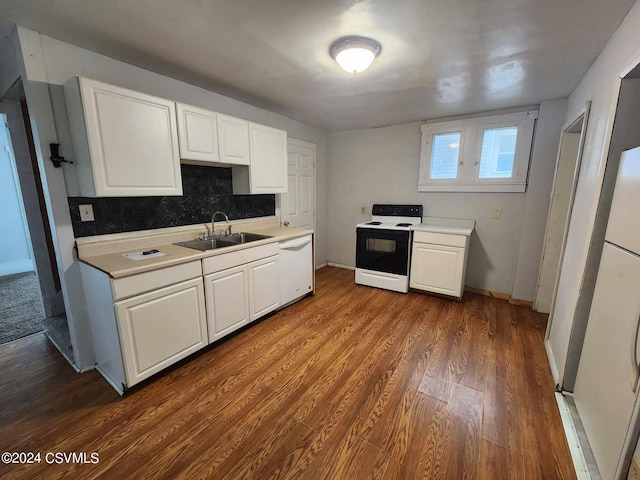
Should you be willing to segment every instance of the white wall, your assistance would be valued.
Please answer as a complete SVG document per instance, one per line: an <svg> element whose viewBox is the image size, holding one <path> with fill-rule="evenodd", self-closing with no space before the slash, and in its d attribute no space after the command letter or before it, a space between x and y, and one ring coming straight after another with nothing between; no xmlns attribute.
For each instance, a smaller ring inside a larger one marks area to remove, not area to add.
<svg viewBox="0 0 640 480"><path fill-rule="evenodd" d="M0 215L0 276L33 271L34 267L25 216L13 152L6 123L6 118L5 114L0 114L0 203L2 207Z"/></svg>
<svg viewBox="0 0 640 480"><path fill-rule="evenodd" d="M588 126L586 132L583 158L567 242L566 251L561 272L556 303L552 316L554 326L558 321L570 327L575 313L583 281L605 169L620 83L620 75L640 61L640 4L635 3L616 32L569 98L566 122L578 116L586 101L592 100ZM568 346L567 329L558 329L560 337L555 334L549 338L550 344L555 345L551 353L552 369L556 367L561 377L564 370Z"/></svg>
<svg viewBox="0 0 640 480"><path fill-rule="evenodd" d="M564 117L565 100L545 102L541 105L530 173L530 182L527 193L418 193L417 188L420 148L420 122L381 128L334 133L329 135L329 210L331 217L329 228L328 258L330 262L353 266L355 262L355 225L370 218L372 203L415 203L424 205L424 215L476 219L476 229L471 240L466 284L473 287L509 294L517 293L521 299L533 301L553 171L547 172L555 161L561 125ZM502 219L494 220L491 215L494 208L503 208ZM366 207L366 215L360 215L360 207Z"/></svg>
<svg viewBox="0 0 640 480"><path fill-rule="evenodd" d="M536 127L536 137L533 149L525 205L513 290L511 294L513 298L534 301L536 294L538 276L544 243L544 235L546 226L561 133L568 102L564 99L553 101L543 102L540 106L539 120Z"/></svg>
<svg viewBox="0 0 640 480"><path fill-rule="evenodd" d="M1 48L11 54L17 44L19 65L13 65L13 69L22 77L27 100L39 164L44 177L48 214L54 225L54 243L67 311L77 365L82 369L90 367L94 362L77 259L73 250L74 240L66 196L78 193L77 181L72 168L54 169L48 160L48 143L57 141L68 146L64 156L72 157L67 127L60 117L58 107L55 118L52 106L59 107L60 86L76 75L82 75L167 98L207 108L287 130L290 137L317 143L317 243L316 258L318 263L324 263L326 255L327 134L321 130L173 79L47 37L22 27L17 27L17 42L9 38ZM2 87L12 83L13 74L0 77Z"/></svg>

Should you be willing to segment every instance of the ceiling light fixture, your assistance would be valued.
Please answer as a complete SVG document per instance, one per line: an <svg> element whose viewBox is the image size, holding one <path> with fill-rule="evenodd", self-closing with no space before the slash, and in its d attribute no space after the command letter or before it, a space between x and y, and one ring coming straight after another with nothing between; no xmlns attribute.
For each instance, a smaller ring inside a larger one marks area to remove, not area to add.
<svg viewBox="0 0 640 480"><path fill-rule="evenodd" d="M340 38L333 43L330 48L330 54L343 69L349 73L359 73L367 69L381 50L381 46L379 42L369 38L360 36L349 36Z"/></svg>

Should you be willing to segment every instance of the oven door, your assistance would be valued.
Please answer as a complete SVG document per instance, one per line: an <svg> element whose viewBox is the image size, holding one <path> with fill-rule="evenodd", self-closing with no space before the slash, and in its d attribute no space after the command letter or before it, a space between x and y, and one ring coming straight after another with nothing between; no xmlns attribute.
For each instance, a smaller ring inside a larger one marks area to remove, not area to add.
<svg viewBox="0 0 640 480"><path fill-rule="evenodd" d="M409 257L409 241L410 231L377 229L357 228L356 263L357 268L401 275L407 275L408 271Z"/></svg>

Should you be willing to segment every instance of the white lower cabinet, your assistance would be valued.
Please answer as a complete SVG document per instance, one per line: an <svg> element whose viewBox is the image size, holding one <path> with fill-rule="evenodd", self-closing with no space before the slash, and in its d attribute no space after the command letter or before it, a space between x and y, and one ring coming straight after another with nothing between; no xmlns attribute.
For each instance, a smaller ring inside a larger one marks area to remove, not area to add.
<svg viewBox="0 0 640 480"><path fill-rule="evenodd" d="M97 369L120 394L134 385L207 345L208 337L201 260L115 279L103 272L84 263L80 265L91 330Z"/></svg>
<svg viewBox="0 0 640 480"><path fill-rule="evenodd" d="M412 247L412 254L410 274L410 288L461 298L463 293L468 247L468 236L443 234L433 234L425 232L415 232Z"/></svg>
<svg viewBox="0 0 640 480"><path fill-rule="evenodd" d="M460 295L462 271L462 265L464 261L464 248L456 247L414 243L411 278L411 287L458 297Z"/></svg>
<svg viewBox="0 0 640 480"><path fill-rule="evenodd" d="M207 308L207 319L209 330L209 343L219 339L250 322L249 309L249 286L247 270L246 266L240 266L204 276Z"/></svg>
<svg viewBox="0 0 640 480"><path fill-rule="evenodd" d="M250 315L251 321L255 320L275 310L280 304L280 290L279 279L280 275L279 266L279 257L276 255L265 259L248 264L250 303Z"/></svg>
<svg viewBox="0 0 640 480"><path fill-rule="evenodd" d="M136 384L235 330L277 309L280 305L280 281L279 244L274 242L205 258L204 259L115 279L103 272L84 263L80 266L88 311L97 369L120 394Z"/></svg>
<svg viewBox="0 0 640 480"><path fill-rule="evenodd" d="M280 278L278 250L278 243L273 243L204 259L203 264L210 343L259 318L277 309L280 305Z"/></svg>
<svg viewBox="0 0 640 480"><path fill-rule="evenodd" d="M202 278L197 278L115 303L118 326L127 382L130 387L207 345L208 341L203 285Z"/></svg>

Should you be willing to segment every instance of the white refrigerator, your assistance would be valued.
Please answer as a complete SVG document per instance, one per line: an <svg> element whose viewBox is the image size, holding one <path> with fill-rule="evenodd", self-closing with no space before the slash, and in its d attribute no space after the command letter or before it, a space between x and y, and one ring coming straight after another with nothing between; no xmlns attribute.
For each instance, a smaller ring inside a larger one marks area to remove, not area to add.
<svg viewBox="0 0 640 480"><path fill-rule="evenodd" d="M640 349L638 345L638 332L640 320L640 147L622 153L598 275L574 390L574 400L603 480L615 479L627 473L620 471L624 455L631 439L631 423L638 392Z"/></svg>

